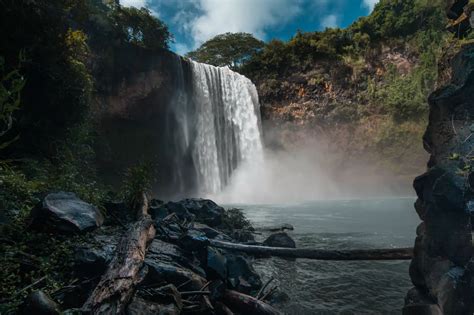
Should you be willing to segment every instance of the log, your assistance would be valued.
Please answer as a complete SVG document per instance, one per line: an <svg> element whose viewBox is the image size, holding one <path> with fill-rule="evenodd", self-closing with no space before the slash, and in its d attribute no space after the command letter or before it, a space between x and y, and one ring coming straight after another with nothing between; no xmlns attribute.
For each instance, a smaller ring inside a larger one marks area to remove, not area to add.
<svg viewBox="0 0 474 315"><path fill-rule="evenodd" d="M255 228L256 231L275 232L283 231L288 230L294 230L294 228L292 225L288 224L280 224L282 225L273 226L261 227Z"/></svg>
<svg viewBox="0 0 474 315"><path fill-rule="evenodd" d="M210 246L223 249L243 252L250 255L261 256L273 256L289 258L299 258L319 260L349 261L362 260L367 260L371 261L378 260L410 260L413 256L413 248L374 249L360 250L331 250L319 249L297 248L287 248L260 246L248 245L226 242L215 240L209 240Z"/></svg>
<svg viewBox="0 0 474 315"><path fill-rule="evenodd" d="M143 194L141 202L136 211L137 221L128 230L119 243L115 256L109 265L107 270L86 302L83 307L83 311L92 314L119 314L123 313L130 299L134 294L136 285L141 281L140 271L142 268L147 248L149 244L153 239L155 235L155 230L152 218L147 214L148 204L145 194Z"/></svg>
<svg viewBox="0 0 474 315"><path fill-rule="evenodd" d="M280 315L281 313L277 310L268 304L257 299L253 297L236 291L230 290L226 290L223 298L223 302L230 307L235 310L244 314L267 315Z"/></svg>

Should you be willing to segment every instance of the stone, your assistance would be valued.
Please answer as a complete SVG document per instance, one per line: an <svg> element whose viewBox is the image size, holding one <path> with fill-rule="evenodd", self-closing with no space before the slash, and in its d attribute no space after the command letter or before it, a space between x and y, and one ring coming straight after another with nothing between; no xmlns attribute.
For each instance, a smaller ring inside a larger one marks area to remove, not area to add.
<svg viewBox="0 0 474 315"><path fill-rule="evenodd" d="M260 289L262 285L261 279L247 259L240 255L227 254L226 256L227 264L226 262L227 270L227 278L228 282L232 288L240 292L250 294L252 291Z"/></svg>
<svg viewBox="0 0 474 315"><path fill-rule="evenodd" d="M210 277L223 279L224 281L227 277L227 257L222 254L220 250L208 247L207 252L207 273Z"/></svg>
<svg viewBox="0 0 474 315"><path fill-rule="evenodd" d="M200 222L204 223L212 227L219 226L222 222L222 218L225 212L224 208L221 207L211 200L203 199L185 199L179 202L190 212L196 216L196 220Z"/></svg>
<svg viewBox="0 0 474 315"><path fill-rule="evenodd" d="M405 315L441 315L443 314L440 309L438 305L434 304L412 304L404 307L403 310L402 314Z"/></svg>
<svg viewBox="0 0 474 315"><path fill-rule="evenodd" d="M42 291L37 291L29 294L21 308L21 314L28 315L32 314L39 315L59 315L60 311L59 306L47 295Z"/></svg>
<svg viewBox="0 0 474 315"><path fill-rule="evenodd" d="M275 233L269 236L264 242L265 246L275 247L296 248L296 244L292 238L285 232L278 232L280 233Z"/></svg>
<svg viewBox="0 0 474 315"><path fill-rule="evenodd" d="M76 275L83 278L90 278L101 275L105 271L115 254L115 250L120 238L121 232L118 228L104 228L104 227L99 230L101 234L94 233L91 237L90 241L84 244L78 245L74 250L74 267Z"/></svg>
<svg viewBox="0 0 474 315"><path fill-rule="evenodd" d="M148 273L144 282L145 283L158 283L163 282L173 284L181 290L190 290L188 291L200 290L206 282L204 278L192 271L174 262L165 262L158 259L146 257L145 262L148 267ZM187 283L185 286L181 286L185 283Z"/></svg>
<svg viewBox="0 0 474 315"><path fill-rule="evenodd" d="M181 311L176 304L172 303L166 304L162 304L154 302L148 301L139 297L134 297L131 302L127 307L126 312L127 315L177 315L181 313Z"/></svg>
<svg viewBox="0 0 474 315"><path fill-rule="evenodd" d="M76 234L94 230L103 224L104 218L98 208L79 199L74 193L62 192L48 194L32 211L30 217L30 226L37 229L67 234Z"/></svg>

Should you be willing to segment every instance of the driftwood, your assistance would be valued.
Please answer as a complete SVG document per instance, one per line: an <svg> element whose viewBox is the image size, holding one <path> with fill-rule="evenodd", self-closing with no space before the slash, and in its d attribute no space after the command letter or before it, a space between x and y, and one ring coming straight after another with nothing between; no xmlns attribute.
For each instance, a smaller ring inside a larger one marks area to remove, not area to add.
<svg viewBox="0 0 474 315"><path fill-rule="evenodd" d="M272 247L248 245L212 240L210 240L210 246L230 250L238 251L257 256L274 256L290 258L301 258L319 260L339 260L343 261L356 260L408 260L412 258L413 254L413 248L374 249L360 250L331 250L317 249L295 248L288 248Z"/></svg>
<svg viewBox="0 0 474 315"><path fill-rule="evenodd" d="M294 228L292 225L288 224L281 224L283 225L272 226L262 227L258 227L254 229L257 231L272 232L276 232L288 230L294 230Z"/></svg>
<svg viewBox="0 0 474 315"><path fill-rule="evenodd" d="M267 315L277 315L281 314L280 312L268 304L259 300L255 298L236 291L230 290L226 290L223 298L223 302L230 307L235 310L244 314Z"/></svg>
<svg viewBox="0 0 474 315"><path fill-rule="evenodd" d="M141 278L140 271L143 265L146 251L149 244L153 239L155 235L155 230L152 219L147 213L148 203L144 193L141 202L136 211L137 221L129 229L120 242L116 250L116 254L105 273L89 298L83 306L83 310L92 314L119 314L124 312L127 305L135 290L136 285L140 282Z"/></svg>

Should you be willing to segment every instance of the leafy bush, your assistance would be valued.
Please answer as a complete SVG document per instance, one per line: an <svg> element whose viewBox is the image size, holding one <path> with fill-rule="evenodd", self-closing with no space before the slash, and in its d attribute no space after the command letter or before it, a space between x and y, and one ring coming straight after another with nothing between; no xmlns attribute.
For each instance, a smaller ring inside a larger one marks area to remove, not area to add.
<svg viewBox="0 0 474 315"><path fill-rule="evenodd" d="M134 166L128 168L125 172L123 181L120 193L121 197L130 207L130 208L134 208L141 199L143 193L149 196L152 191L152 184L155 178L155 168L153 164L148 162L142 162Z"/></svg>
<svg viewBox="0 0 474 315"><path fill-rule="evenodd" d="M21 92L26 82L25 78L19 73L18 69L14 69L7 73L5 71L5 59L0 55L0 150L5 148L14 141L18 139L18 135L11 140L1 140L13 128L14 113L20 109ZM20 62L23 61L20 54Z"/></svg>
<svg viewBox="0 0 474 315"><path fill-rule="evenodd" d="M225 211L222 220L223 229L228 231L239 230L253 230L252 226L250 222L245 216L242 210L237 208L233 208Z"/></svg>

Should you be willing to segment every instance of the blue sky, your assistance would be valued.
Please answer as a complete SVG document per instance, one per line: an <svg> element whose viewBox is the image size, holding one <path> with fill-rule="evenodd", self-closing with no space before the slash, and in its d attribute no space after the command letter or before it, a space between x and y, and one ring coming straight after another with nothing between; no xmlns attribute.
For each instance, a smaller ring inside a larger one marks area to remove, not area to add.
<svg viewBox="0 0 474 315"><path fill-rule="evenodd" d="M183 54L198 47L205 41L216 35L227 32L246 32L251 33L256 37L265 41L275 38L286 40L292 37L298 29L305 31L322 30L327 27L346 27L358 18L369 14L378 0L121 0L122 5L148 8L168 25L175 39L170 48L179 54Z"/></svg>

